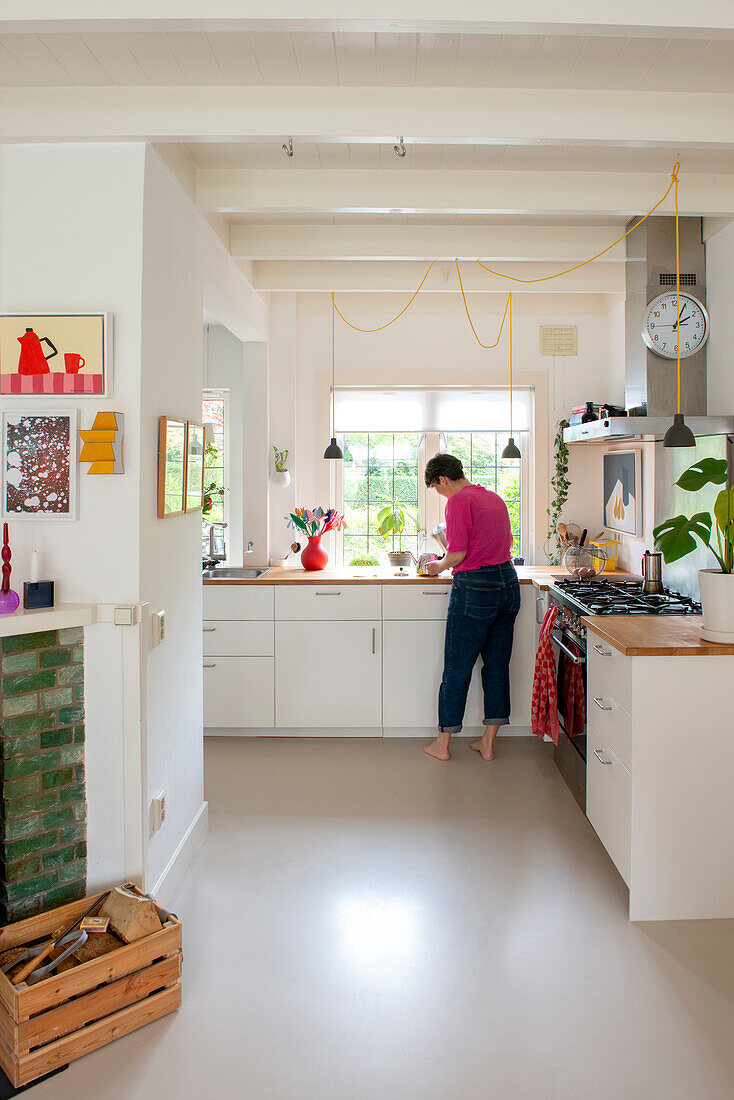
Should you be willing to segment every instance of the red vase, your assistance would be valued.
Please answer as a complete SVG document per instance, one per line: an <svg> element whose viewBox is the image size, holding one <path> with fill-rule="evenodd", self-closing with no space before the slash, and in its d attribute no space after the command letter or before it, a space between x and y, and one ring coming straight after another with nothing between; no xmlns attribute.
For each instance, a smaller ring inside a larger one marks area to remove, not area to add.
<svg viewBox="0 0 734 1100"><path fill-rule="evenodd" d="M321 536L308 536L308 544L301 554L301 561L304 569L311 571L323 570L328 563L329 559L328 553L321 543Z"/></svg>

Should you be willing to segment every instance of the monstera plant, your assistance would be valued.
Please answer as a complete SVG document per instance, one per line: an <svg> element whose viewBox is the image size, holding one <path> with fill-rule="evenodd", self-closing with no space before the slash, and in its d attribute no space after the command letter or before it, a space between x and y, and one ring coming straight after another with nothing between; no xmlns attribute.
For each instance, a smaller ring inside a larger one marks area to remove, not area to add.
<svg viewBox="0 0 734 1100"><path fill-rule="evenodd" d="M696 463L683 473L676 483L682 489L688 492L696 492L708 485L725 485L716 498L712 512L699 512L688 518L684 514L665 521L653 530L656 547L662 552L666 563L675 562L696 549L696 536L712 553L718 562L722 573L732 575L734 564L734 489L727 486L727 463L725 459L705 458Z"/></svg>
<svg viewBox="0 0 734 1100"><path fill-rule="evenodd" d="M725 643L734 642L734 489L729 485L727 460L709 457L699 460L681 475L676 484L686 492L695 493L710 485L723 487L716 496L712 511L700 511L690 517L679 515L664 521L652 531L656 547L660 550L666 563L676 562L696 549L698 539L712 554L720 568L699 570L699 583L704 619L704 634L710 640Z"/></svg>

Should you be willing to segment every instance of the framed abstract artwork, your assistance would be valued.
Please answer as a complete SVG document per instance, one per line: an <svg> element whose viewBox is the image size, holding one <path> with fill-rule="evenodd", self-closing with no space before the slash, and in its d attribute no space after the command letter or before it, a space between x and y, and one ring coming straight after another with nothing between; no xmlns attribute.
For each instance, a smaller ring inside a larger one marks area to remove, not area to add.
<svg viewBox="0 0 734 1100"><path fill-rule="evenodd" d="M186 512L196 511L202 507L203 501L205 444L203 423L187 422L186 479L185 508Z"/></svg>
<svg viewBox="0 0 734 1100"><path fill-rule="evenodd" d="M608 529L637 536L642 534L642 503L641 450L607 452L603 456L603 526Z"/></svg>
<svg viewBox="0 0 734 1100"><path fill-rule="evenodd" d="M0 394L26 397L71 394L80 397L102 397L112 395L111 315L105 312L87 312L75 314L0 314Z"/></svg>
<svg viewBox="0 0 734 1100"><path fill-rule="evenodd" d="M185 511L187 422L162 415L159 420L158 489L158 517L162 518L181 514Z"/></svg>
<svg viewBox="0 0 734 1100"><path fill-rule="evenodd" d="M30 411L4 410L2 417L2 518L16 520L76 520L77 494L77 470L76 461L77 411Z"/></svg>

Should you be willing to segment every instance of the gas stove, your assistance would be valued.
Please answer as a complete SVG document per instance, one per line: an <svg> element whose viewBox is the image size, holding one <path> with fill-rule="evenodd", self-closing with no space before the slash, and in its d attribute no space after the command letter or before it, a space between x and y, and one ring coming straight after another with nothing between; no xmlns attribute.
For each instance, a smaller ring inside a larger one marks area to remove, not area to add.
<svg viewBox="0 0 734 1100"><path fill-rule="evenodd" d="M566 608L573 613L584 615L603 615L622 614L645 615L676 615L701 614L701 605L689 597L667 589L658 594L644 594L642 581L614 581L598 578L588 581L569 577L557 579L551 587L551 598L553 603Z"/></svg>

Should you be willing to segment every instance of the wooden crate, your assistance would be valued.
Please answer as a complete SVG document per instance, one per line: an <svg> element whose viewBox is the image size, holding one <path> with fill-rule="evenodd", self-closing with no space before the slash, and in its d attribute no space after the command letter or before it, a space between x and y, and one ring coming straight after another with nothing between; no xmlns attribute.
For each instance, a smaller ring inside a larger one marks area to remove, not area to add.
<svg viewBox="0 0 734 1100"><path fill-rule="evenodd" d="M176 1010L181 1004L182 935L180 922L170 915L160 931L60 974L51 975L36 984L15 986L0 972L0 1065L16 1089ZM49 937L56 928L66 927L90 906L97 894L31 918L0 928L0 952Z"/></svg>

